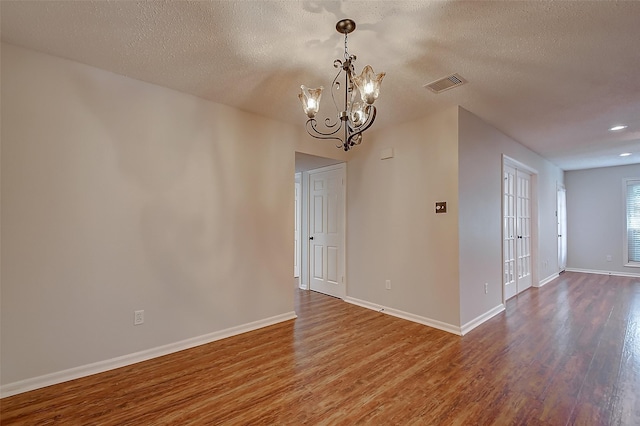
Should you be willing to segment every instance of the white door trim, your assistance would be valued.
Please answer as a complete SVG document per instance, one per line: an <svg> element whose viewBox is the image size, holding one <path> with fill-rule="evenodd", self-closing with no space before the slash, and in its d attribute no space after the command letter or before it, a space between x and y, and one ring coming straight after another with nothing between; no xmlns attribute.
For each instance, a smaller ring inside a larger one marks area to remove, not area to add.
<svg viewBox="0 0 640 426"><path fill-rule="evenodd" d="M339 297L344 300L347 294L346 267L346 235L347 229L346 216L346 199L347 177L347 163L341 163L316 169L310 170L307 173L305 192L310 195L311 191L311 181L310 176L316 173L321 173L334 170L342 170L342 188L341 199L342 207L339 213L341 215L342 233L340 240L341 258L342 269L340 276L342 287L342 293ZM305 235L302 237L306 239L307 267L306 276L307 288L311 289L311 268L307 266L310 265L311 250L309 237L310 233L311 223L310 217L311 203L310 197L308 195L305 199L307 204L306 209L307 214L306 219L307 226L305 230Z"/></svg>
<svg viewBox="0 0 640 426"><path fill-rule="evenodd" d="M538 170L528 165L508 156L504 154L502 156L503 164L506 163L517 169L525 171L533 175L538 175Z"/></svg>
<svg viewBox="0 0 640 426"><path fill-rule="evenodd" d="M301 273L301 259L302 261L301 253L302 231L301 232L302 224L301 216L302 218L302 180L301 173L295 173L294 177L295 197L294 195L295 208L294 212L295 218L294 239L295 243L294 252L294 278L299 278Z"/></svg>

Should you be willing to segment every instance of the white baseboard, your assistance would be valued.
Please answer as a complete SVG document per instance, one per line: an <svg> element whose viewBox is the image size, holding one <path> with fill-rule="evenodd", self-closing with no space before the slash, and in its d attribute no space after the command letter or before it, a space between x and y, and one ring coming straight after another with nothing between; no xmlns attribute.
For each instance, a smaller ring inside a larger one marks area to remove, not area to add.
<svg viewBox="0 0 640 426"><path fill-rule="evenodd" d="M456 326L436 320L420 316L406 312L387 307L350 297L346 297L344 301L355 305L380 312L386 314L414 322L451 333L458 335L462 335L460 327Z"/></svg>
<svg viewBox="0 0 640 426"><path fill-rule="evenodd" d="M612 271L595 270L575 268L566 268L566 271L571 272L587 273L591 274L608 275L626 277L640 277L640 273L631 273Z"/></svg>
<svg viewBox="0 0 640 426"><path fill-rule="evenodd" d="M115 369L198 346L286 321L297 318L294 311L249 323L204 335L130 354L41 376L10 383L0 387L0 398L3 398L44 387Z"/></svg>
<svg viewBox="0 0 640 426"><path fill-rule="evenodd" d="M505 305L501 303L501 304L465 324L461 328L461 334L464 335L470 331L477 327L491 318L497 315L505 310Z"/></svg>
<svg viewBox="0 0 640 426"><path fill-rule="evenodd" d="M534 285L534 286L539 288L559 277L559 273L555 273L542 280L536 285Z"/></svg>

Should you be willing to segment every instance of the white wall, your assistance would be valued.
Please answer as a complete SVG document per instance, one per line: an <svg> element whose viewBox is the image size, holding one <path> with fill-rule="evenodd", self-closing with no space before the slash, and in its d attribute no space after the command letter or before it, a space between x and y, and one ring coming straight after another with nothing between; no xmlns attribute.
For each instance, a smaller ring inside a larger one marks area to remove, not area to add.
<svg viewBox="0 0 640 426"><path fill-rule="evenodd" d="M451 108L420 120L381 130L372 130L366 133L364 141L348 164L347 278L347 293L350 297L455 326L459 325L458 248L458 219L457 108ZM435 214L436 201L447 201L447 214ZM390 147L394 149L394 158L380 160L380 150ZM391 279L392 290L385 290L385 279Z"/></svg>
<svg viewBox="0 0 640 426"><path fill-rule="evenodd" d="M1 327L2 337L1 368L3 385L113 358L292 312L293 204L294 152L303 134L299 129L190 96L69 61L2 44L2 108ZM133 327L133 310L145 309L145 324Z"/></svg>
<svg viewBox="0 0 640 426"><path fill-rule="evenodd" d="M623 178L640 178L640 164L624 166L591 169L566 172L565 177L567 200L567 241L568 249L567 268L581 270L627 274L640 274L640 268L623 266L623 238L625 230L624 213ZM612 257L611 261L605 260L608 255Z"/></svg>
<svg viewBox="0 0 640 426"><path fill-rule="evenodd" d="M534 213L537 217L539 237L534 243L537 263L534 267L534 285L558 273L556 209L556 183L563 183L563 171L554 165L464 109L460 107L459 118L459 188L460 288L461 324L464 325L502 304L502 175L502 154L537 170L536 187L537 209ZM483 283L488 283L489 292L485 296Z"/></svg>

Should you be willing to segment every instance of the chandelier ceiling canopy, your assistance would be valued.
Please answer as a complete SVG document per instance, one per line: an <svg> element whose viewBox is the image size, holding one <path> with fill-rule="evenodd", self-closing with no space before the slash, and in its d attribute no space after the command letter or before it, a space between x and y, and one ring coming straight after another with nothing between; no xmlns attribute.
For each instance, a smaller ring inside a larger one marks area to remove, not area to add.
<svg viewBox="0 0 640 426"><path fill-rule="evenodd" d="M334 60L334 67L340 69L331 83L330 93L336 110L336 116L325 118L321 126L316 119L319 109L324 87L312 89L302 85L298 96L302 104L304 112L308 118L306 125L307 132L312 136L319 139L331 139L339 142L337 147L349 151L353 146L358 145L362 142L362 133L372 125L376 116L376 108L373 104L380 94L380 86L385 73L375 74L370 64L364 67L360 75L356 75L354 64L357 56L348 53L347 36L356 29L356 23L350 19L343 19L336 24L336 29L339 33L344 34L344 58ZM337 100L341 95L343 100L339 107ZM344 81L343 88L340 80ZM340 78L343 73L343 79Z"/></svg>

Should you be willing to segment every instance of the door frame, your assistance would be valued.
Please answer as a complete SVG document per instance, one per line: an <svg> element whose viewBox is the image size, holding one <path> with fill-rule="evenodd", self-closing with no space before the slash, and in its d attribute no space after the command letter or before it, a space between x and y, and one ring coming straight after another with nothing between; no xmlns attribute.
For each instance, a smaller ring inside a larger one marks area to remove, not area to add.
<svg viewBox="0 0 640 426"><path fill-rule="evenodd" d="M301 244L302 240L302 200L303 196L302 192L302 173L299 172L294 174L294 186L297 191L297 196L294 195L294 201L295 205L294 214L295 218L294 218L296 226L294 230L294 238L298 243L294 250L295 261L294 266L294 278L300 279L302 268Z"/></svg>
<svg viewBox="0 0 640 426"><path fill-rule="evenodd" d="M340 212L342 225L342 234L340 240L341 257L342 267L342 274L341 278L344 290L341 299L345 298L347 294L347 282L346 278L347 274L346 254L347 212L346 200L347 182L347 163L342 163L323 167L307 171L303 173L303 202L306 208L306 214L303 215L305 224L302 227L302 237L305 242L302 246L306 248L306 255L302 254L303 262L301 273L301 278L303 274L302 270L306 271L304 275L306 283L304 289L311 290L311 272L310 268L311 244L309 238L311 224L310 217L311 214L310 209L311 203L309 195L311 191L310 186L311 182L310 175L334 170L342 170L342 178L343 180L341 198L342 208Z"/></svg>
<svg viewBox="0 0 640 426"><path fill-rule="evenodd" d="M506 304L506 294L504 278L504 225L502 225L504 213L504 181L505 165L509 165L517 170L525 171L531 175L530 186L531 199L530 197L531 214L531 271L532 287L539 287L538 258L539 236L538 193L538 171L534 168L530 166L504 154L502 154L500 186L501 192L501 204L500 217L501 229L500 233L501 239L501 257L500 262L501 266L502 286L502 303Z"/></svg>
<svg viewBox="0 0 640 426"><path fill-rule="evenodd" d="M566 270L567 252L567 226L566 203L566 188L563 183L558 182L556 192L556 214L558 234L558 254L557 258L558 266L558 273L564 272ZM563 193L564 201L564 210L563 208L564 217L561 217L559 199L560 193ZM561 254L563 254L564 265L562 265L561 258ZM562 250L565 253L561 253Z"/></svg>

